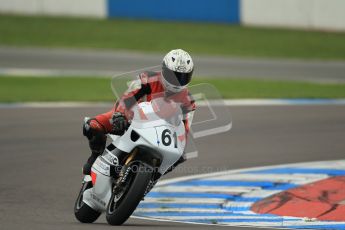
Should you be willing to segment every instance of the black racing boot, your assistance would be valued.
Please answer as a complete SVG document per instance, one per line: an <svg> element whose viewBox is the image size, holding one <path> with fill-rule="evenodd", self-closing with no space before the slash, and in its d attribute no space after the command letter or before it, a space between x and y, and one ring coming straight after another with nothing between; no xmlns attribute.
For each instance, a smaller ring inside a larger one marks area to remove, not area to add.
<svg viewBox="0 0 345 230"><path fill-rule="evenodd" d="M86 175L90 175L92 166L98 156L102 154L105 148L106 142L106 136L104 132L104 130L96 129L92 128L90 125L90 121L93 120L98 121L94 119L85 118L84 120L83 131L83 135L87 137L89 142L89 146L91 150L92 153L83 167L83 174Z"/></svg>

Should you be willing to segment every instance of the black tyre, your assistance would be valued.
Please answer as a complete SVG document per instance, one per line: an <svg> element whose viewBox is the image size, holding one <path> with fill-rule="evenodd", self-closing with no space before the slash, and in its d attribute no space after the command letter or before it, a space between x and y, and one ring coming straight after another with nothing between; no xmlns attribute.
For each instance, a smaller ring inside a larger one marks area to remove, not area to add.
<svg viewBox="0 0 345 230"><path fill-rule="evenodd" d="M107 222L111 225L122 225L131 215L134 211L145 194L146 189L149 183L152 176L152 171L148 167L143 165L139 165L136 173L134 173L131 182L121 197L121 198L115 201L117 195L113 193L108 205L106 213L106 218Z"/></svg>
<svg viewBox="0 0 345 230"><path fill-rule="evenodd" d="M92 223L97 220L101 213L93 209L83 202L83 195L84 191L92 187L91 181L86 183L84 183L81 189L77 199L75 203L74 210L74 212L76 219L83 223Z"/></svg>

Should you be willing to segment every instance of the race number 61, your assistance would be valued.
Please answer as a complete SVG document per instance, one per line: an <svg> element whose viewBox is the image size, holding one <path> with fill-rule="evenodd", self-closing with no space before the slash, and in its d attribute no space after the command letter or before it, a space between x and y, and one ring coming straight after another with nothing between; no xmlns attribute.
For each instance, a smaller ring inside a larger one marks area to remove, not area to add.
<svg viewBox="0 0 345 230"><path fill-rule="evenodd" d="M161 138L163 145L168 146L170 146L172 143L172 138L174 141L174 148L177 148L177 135L175 131L172 135L171 130L167 129L164 129L162 133Z"/></svg>

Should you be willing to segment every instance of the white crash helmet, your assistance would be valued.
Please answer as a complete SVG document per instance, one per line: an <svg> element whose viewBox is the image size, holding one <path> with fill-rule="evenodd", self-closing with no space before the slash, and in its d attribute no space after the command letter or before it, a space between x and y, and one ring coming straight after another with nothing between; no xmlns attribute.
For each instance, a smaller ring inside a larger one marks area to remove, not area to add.
<svg viewBox="0 0 345 230"><path fill-rule="evenodd" d="M190 55L185 51L181 49L175 49L177 50L172 50L163 58L162 69L162 83L166 90L177 93L183 90L190 82L192 78L194 67L193 61Z"/></svg>

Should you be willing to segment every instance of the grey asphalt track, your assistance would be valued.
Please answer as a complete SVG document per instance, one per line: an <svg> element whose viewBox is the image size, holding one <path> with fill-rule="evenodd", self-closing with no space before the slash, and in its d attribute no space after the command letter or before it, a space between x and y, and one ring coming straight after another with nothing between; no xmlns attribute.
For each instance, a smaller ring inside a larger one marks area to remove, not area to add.
<svg viewBox="0 0 345 230"><path fill-rule="evenodd" d="M29 69L34 74L44 74L67 75L73 74L80 75L103 75L107 76L128 71L131 71L146 67L159 65L164 54L148 54L144 53L120 51L112 52L88 50L46 49L48 48L20 48L0 47L0 74L17 73L21 71L27 74ZM296 60L274 59L247 59L224 57L217 57L195 56L194 61L196 65L195 76L208 76L264 79L287 80L297 80L315 82L345 82L345 61L310 61Z"/></svg>
<svg viewBox="0 0 345 230"><path fill-rule="evenodd" d="M149 221L131 219L122 227L111 227L106 224L103 216L94 224L79 224L73 216L73 204L80 187L81 175L81 166L88 156L89 152L87 142L81 135L81 124L84 116L91 116L109 109L104 107L84 108L0 108L0 151L1 155L0 166L0 229L33 229L37 230L48 229L179 229L211 229L207 226ZM199 157L186 162L183 166L195 169L191 171L178 170L169 174L166 178L211 171L298 162L340 159L345 158L345 106L322 105L322 106L230 106L233 118L233 128L230 132L209 137L197 139L196 143L199 150ZM222 227L214 227L213 229L225 229ZM227 227L232 230L237 228Z"/></svg>

